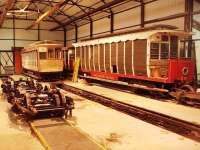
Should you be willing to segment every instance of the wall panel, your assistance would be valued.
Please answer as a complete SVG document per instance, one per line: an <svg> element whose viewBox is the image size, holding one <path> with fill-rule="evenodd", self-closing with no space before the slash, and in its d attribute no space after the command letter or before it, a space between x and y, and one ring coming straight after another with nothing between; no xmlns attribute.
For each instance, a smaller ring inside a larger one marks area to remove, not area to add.
<svg viewBox="0 0 200 150"><path fill-rule="evenodd" d="M13 37L13 29L1 29L0 27L0 39L12 39Z"/></svg>
<svg viewBox="0 0 200 150"><path fill-rule="evenodd" d="M178 18L164 21L157 22L148 24L145 24L145 27L156 25L162 24L166 25L170 25L178 27L179 30L184 30L184 17L180 17L182 18Z"/></svg>
<svg viewBox="0 0 200 150"><path fill-rule="evenodd" d="M72 30L67 30L66 34L67 40L70 40L75 39L75 29L70 29Z"/></svg>
<svg viewBox="0 0 200 150"><path fill-rule="evenodd" d="M16 47L28 47L30 43L31 44L35 42L37 41L26 41L20 40L16 40L15 43Z"/></svg>
<svg viewBox="0 0 200 150"><path fill-rule="evenodd" d="M33 22L34 21L22 20L15 20L15 28L26 28L32 24ZM37 25L32 28L30 29L38 29L38 25Z"/></svg>
<svg viewBox="0 0 200 150"><path fill-rule="evenodd" d="M96 34L108 31L110 30L110 19L108 18L103 18L105 19L101 19L97 21L94 21L93 24L93 34Z"/></svg>
<svg viewBox="0 0 200 150"><path fill-rule="evenodd" d="M114 15L114 28L115 30L118 29L131 26L135 25L140 24L140 7L138 7L133 9L120 13Z"/></svg>
<svg viewBox="0 0 200 150"><path fill-rule="evenodd" d="M8 28L12 28L13 26L13 20L9 19L5 20L2 26L4 29L4 27Z"/></svg>
<svg viewBox="0 0 200 150"><path fill-rule="evenodd" d="M11 50L11 49L13 46L13 41L11 40L0 40L0 50Z"/></svg>
<svg viewBox="0 0 200 150"><path fill-rule="evenodd" d="M87 25L80 26L78 29L78 38L85 37L85 36L89 36L90 34L90 24L85 24Z"/></svg>
<svg viewBox="0 0 200 150"><path fill-rule="evenodd" d="M38 39L38 31L36 30L29 30L19 29L15 29L15 38L18 39L36 40Z"/></svg>
<svg viewBox="0 0 200 150"><path fill-rule="evenodd" d="M67 47L72 47L72 43L76 42L74 41L76 40L69 40L71 41L67 41L66 44Z"/></svg>
<svg viewBox="0 0 200 150"><path fill-rule="evenodd" d="M40 36L41 40L62 40L62 42L64 38L64 34L63 31L51 31L53 32L49 31L41 30L40 32Z"/></svg>
<svg viewBox="0 0 200 150"><path fill-rule="evenodd" d="M153 19L167 16L172 15L178 13L184 12L185 9L184 0L168 0L162 1L164 0L158 0L160 1L156 1L145 5L145 20L149 20Z"/></svg>
<svg viewBox="0 0 200 150"><path fill-rule="evenodd" d="M42 21L40 24L40 29L44 29L49 30L49 29L54 27L58 25L57 23L52 22L48 22Z"/></svg>

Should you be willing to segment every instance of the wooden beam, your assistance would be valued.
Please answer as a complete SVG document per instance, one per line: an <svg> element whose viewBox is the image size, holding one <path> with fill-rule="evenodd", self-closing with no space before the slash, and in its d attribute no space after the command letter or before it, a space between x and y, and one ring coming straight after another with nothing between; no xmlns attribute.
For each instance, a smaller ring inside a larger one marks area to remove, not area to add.
<svg viewBox="0 0 200 150"><path fill-rule="evenodd" d="M25 29L28 30L32 28L36 25L40 23L44 18L48 16L52 16L52 15L55 11L59 9L70 0L61 0L60 2L55 5L50 9L44 13L34 22L29 26Z"/></svg>
<svg viewBox="0 0 200 150"><path fill-rule="evenodd" d="M141 12L140 16L141 20L141 27L144 27L145 13L145 7L144 2L145 1L141 0Z"/></svg>
<svg viewBox="0 0 200 150"><path fill-rule="evenodd" d="M1 28L6 17L6 15L9 9L10 10L11 9L13 5L15 0L7 0L5 3L4 9L5 10L1 11L0 18L0 26Z"/></svg>
<svg viewBox="0 0 200 150"><path fill-rule="evenodd" d="M191 32L192 30L192 19L193 5L193 0L185 0L185 12L187 13L184 18L184 30L187 32Z"/></svg>
<svg viewBox="0 0 200 150"><path fill-rule="evenodd" d="M75 25L75 42L79 41L78 40L78 27L79 26Z"/></svg>
<svg viewBox="0 0 200 150"><path fill-rule="evenodd" d="M95 9L88 11L88 12L81 15L77 17L74 17L74 18L70 20L65 22L66 23L63 23L64 26L68 25L75 21L83 18L95 13L99 11L101 11L112 6L123 2L122 0L114 0L101 6ZM51 31L61 28L60 24L59 26L57 26L49 30Z"/></svg>
<svg viewBox="0 0 200 150"><path fill-rule="evenodd" d="M94 37L93 36L93 21L90 21L90 38Z"/></svg>
<svg viewBox="0 0 200 150"><path fill-rule="evenodd" d="M110 19L110 33L113 33L114 31L114 16L113 12L111 12Z"/></svg>
<svg viewBox="0 0 200 150"><path fill-rule="evenodd" d="M64 30L64 47L66 47L67 43L67 37L66 33L67 35L67 30L64 28L63 32Z"/></svg>

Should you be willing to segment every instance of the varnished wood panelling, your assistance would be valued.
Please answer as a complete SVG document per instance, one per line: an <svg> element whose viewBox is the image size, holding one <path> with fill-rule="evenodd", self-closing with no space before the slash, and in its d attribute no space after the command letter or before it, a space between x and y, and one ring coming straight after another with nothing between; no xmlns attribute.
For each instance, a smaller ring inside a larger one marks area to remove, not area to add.
<svg viewBox="0 0 200 150"><path fill-rule="evenodd" d="M100 44L100 71L104 71L102 72L106 71L104 69L104 45L102 44Z"/></svg>
<svg viewBox="0 0 200 150"><path fill-rule="evenodd" d="M167 59L157 60L159 59L151 59L150 62L151 76L154 76L153 70L155 70L155 68L159 69L159 76L162 77L167 77L168 75L168 63L169 63Z"/></svg>
<svg viewBox="0 0 200 150"><path fill-rule="evenodd" d="M122 74L124 74L124 42L118 42L118 72Z"/></svg>
<svg viewBox="0 0 200 150"><path fill-rule="evenodd" d="M90 64L90 70L94 70L93 59L93 46L90 46L90 56L89 60Z"/></svg>
<svg viewBox="0 0 200 150"><path fill-rule="evenodd" d="M82 58L81 60L82 64L82 69L85 69L85 47L83 47L85 46L81 47L82 51L82 56L81 54Z"/></svg>
<svg viewBox="0 0 200 150"><path fill-rule="evenodd" d="M98 71L99 69L99 62L98 64L99 60L98 57L99 59L98 52L98 45L94 45L94 58L95 70Z"/></svg>
<svg viewBox="0 0 200 150"><path fill-rule="evenodd" d="M113 73L113 66L114 66L118 65L116 63L116 43L111 43L111 70Z"/></svg>
<svg viewBox="0 0 200 150"><path fill-rule="evenodd" d="M85 58L85 64L86 62L85 66L86 64L86 69L89 70L89 47L87 46L85 46L85 55L86 53Z"/></svg>
<svg viewBox="0 0 200 150"><path fill-rule="evenodd" d="M134 43L134 67L135 75L145 75L146 77L147 73L147 65L146 61L147 57L147 40L135 40Z"/></svg>
<svg viewBox="0 0 200 150"><path fill-rule="evenodd" d="M39 64L40 66L39 72L61 72L63 68L63 60L40 60ZM48 65L51 64L53 65Z"/></svg>
<svg viewBox="0 0 200 150"><path fill-rule="evenodd" d="M106 72L110 72L110 44L106 43L105 46L105 62Z"/></svg>
<svg viewBox="0 0 200 150"><path fill-rule="evenodd" d="M132 56L133 58L132 51L132 41L128 40L130 41L126 41L125 44L126 44L125 47L125 62L126 72L127 74L131 74L132 75L133 74L132 69Z"/></svg>

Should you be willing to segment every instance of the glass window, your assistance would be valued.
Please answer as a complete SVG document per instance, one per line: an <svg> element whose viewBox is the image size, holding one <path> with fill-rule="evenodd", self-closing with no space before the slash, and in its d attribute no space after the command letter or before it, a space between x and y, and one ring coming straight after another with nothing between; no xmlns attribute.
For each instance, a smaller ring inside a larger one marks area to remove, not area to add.
<svg viewBox="0 0 200 150"><path fill-rule="evenodd" d="M177 58L178 56L178 37L176 36L171 36L170 39L170 58Z"/></svg>
<svg viewBox="0 0 200 150"><path fill-rule="evenodd" d="M62 52L60 48L56 48L55 51L55 58L57 59L61 59L62 57Z"/></svg>
<svg viewBox="0 0 200 150"><path fill-rule="evenodd" d="M186 51L185 42L181 41L180 44L180 58L185 58L186 56Z"/></svg>
<svg viewBox="0 0 200 150"><path fill-rule="evenodd" d="M180 44L180 57L183 58L191 58L192 56L192 48L194 48L194 45L189 45L193 43L190 43L190 41L181 41Z"/></svg>
<svg viewBox="0 0 200 150"><path fill-rule="evenodd" d="M151 43L150 48L150 58L153 59L158 59L159 57L159 43Z"/></svg>
<svg viewBox="0 0 200 150"><path fill-rule="evenodd" d="M54 49L50 48L48 50L48 58L50 59L54 58Z"/></svg>
<svg viewBox="0 0 200 150"><path fill-rule="evenodd" d="M162 41L169 41L169 39L167 35L162 35L161 37Z"/></svg>
<svg viewBox="0 0 200 150"><path fill-rule="evenodd" d="M39 52L39 58L42 59L46 59L46 52Z"/></svg>
<svg viewBox="0 0 200 150"><path fill-rule="evenodd" d="M161 57L160 55L161 59L168 59L169 53L169 43L161 43L161 55L160 53Z"/></svg>
<svg viewBox="0 0 200 150"><path fill-rule="evenodd" d="M195 43L191 41L186 42L188 43L188 52L187 57L190 58L192 57L192 51L195 51Z"/></svg>

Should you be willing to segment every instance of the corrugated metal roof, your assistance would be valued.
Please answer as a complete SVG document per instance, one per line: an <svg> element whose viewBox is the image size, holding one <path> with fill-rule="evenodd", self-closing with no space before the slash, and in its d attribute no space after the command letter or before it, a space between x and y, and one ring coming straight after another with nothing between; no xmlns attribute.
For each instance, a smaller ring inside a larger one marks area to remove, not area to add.
<svg viewBox="0 0 200 150"><path fill-rule="evenodd" d="M63 5L57 10L52 14L43 19L44 20L52 21L56 22L60 25L62 24L61 23L69 21L83 14L87 14L89 12L107 4L115 1L117 0L70 0L68 1L66 0L66 3ZM120 5L116 4L112 6L107 7L99 11L92 14L87 15L84 17L75 21L73 21L69 24L73 25L77 24L78 25L84 24L93 20L93 21L106 16L109 16L111 12L114 13L120 10L120 11L127 8L131 6L133 7L136 5L140 4L140 2L132 0L124 0L118 2L122 4ZM39 16L51 9L62 0L15 0L15 2L11 10L20 10L24 8L28 11L34 11L39 12ZM23 15L19 16L16 16L16 18L25 19L37 19L38 15L37 13L33 15L35 16L30 15L30 16ZM1 1L0 2L0 8L3 8L3 4L5 3L5 0ZM13 15L17 15L13 13L13 14L6 17L8 18L12 18L12 16ZM121 7L118 10L117 7Z"/></svg>

